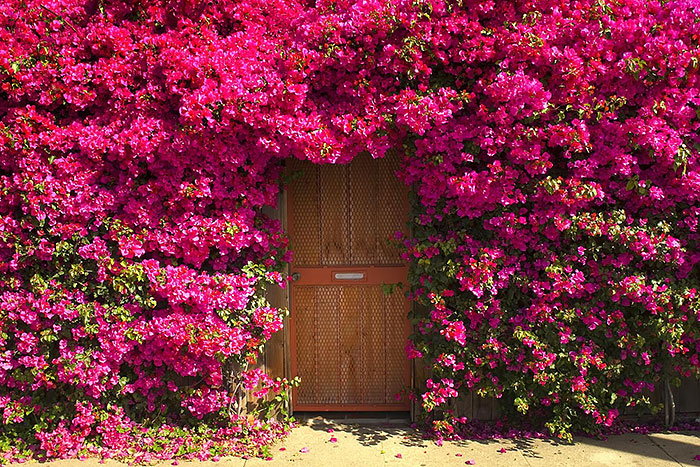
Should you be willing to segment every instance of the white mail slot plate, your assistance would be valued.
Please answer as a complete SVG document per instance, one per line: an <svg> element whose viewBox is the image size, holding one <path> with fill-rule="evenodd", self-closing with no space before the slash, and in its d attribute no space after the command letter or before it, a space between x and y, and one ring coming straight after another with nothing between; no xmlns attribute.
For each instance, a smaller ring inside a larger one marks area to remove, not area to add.
<svg viewBox="0 0 700 467"><path fill-rule="evenodd" d="M334 273L334 279L339 280L360 280L364 279L366 273L362 272L354 272L352 273Z"/></svg>

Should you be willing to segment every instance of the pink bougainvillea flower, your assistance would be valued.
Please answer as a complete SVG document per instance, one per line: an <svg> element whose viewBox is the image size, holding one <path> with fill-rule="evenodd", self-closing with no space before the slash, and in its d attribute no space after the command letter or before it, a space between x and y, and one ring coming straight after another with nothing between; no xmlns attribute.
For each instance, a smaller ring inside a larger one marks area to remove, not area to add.
<svg viewBox="0 0 700 467"><path fill-rule="evenodd" d="M329 433L333 433L334 431L334 429L332 428L328 428L327 431Z"/></svg>
<svg viewBox="0 0 700 467"><path fill-rule="evenodd" d="M338 441L336 437L331 437L329 441L329 442L333 443L337 443Z"/></svg>
<svg viewBox="0 0 700 467"><path fill-rule="evenodd" d="M472 459L468 459L470 460L466 460L465 463L467 465L475 465L475 461Z"/></svg>
<svg viewBox="0 0 700 467"><path fill-rule="evenodd" d="M307 453L309 452L309 448L307 447L302 447L299 452L302 453Z"/></svg>
<svg viewBox="0 0 700 467"><path fill-rule="evenodd" d="M507 451L506 449L502 447L503 448L501 448L497 451L500 453L506 453Z"/></svg>
<svg viewBox="0 0 700 467"><path fill-rule="evenodd" d="M265 399L290 388L258 367L266 342L284 326L286 312L264 302L264 288L281 283L292 255L282 223L268 215L282 198L286 160L343 165L368 151L381 171L395 164L385 157L399 148L394 174L411 190L410 235L393 235L398 254L412 271L404 292L419 305L411 314L416 327L405 347L408 358L422 358L432 376L406 397L446 416L428 428L436 440L488 435L468 428L465 418L449 410L460 396L478 392L513 401L526 420L543 419L536 433L570 437L572 428L597 433L618 431L620 409L648 403L646 395L659 390L659 371L686 378L700 375L697 271L700 266L700 27L697 0L578 0L432 2L253 0L117 2L4 0L0 4L0 335L0 431L17 423L39 458L75 458L95 448L104 459L133 452L134 462L171 461L181 444L201 458L231 442L226 454L258 457L288 426L232 417L233 386ZM163 433L183 433L162 450L127 413L140 406L146 419L168 420ZM13 462L18 450L11 446L0 458ZM392 204L370 206L381 215Z"/></svg>
<svg viewBox="0 0 700 467"><path fill-rule="evenodd" d="M402 458L402 454L401 453L397 453L395 456L395 457L400 459Z"/></svg>

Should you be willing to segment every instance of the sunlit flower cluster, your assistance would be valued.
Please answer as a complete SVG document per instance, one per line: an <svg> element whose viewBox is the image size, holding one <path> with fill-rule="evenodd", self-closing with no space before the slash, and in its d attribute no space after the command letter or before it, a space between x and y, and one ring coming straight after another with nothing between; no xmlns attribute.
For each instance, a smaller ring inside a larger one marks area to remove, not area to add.
<svg viewBox="0 0 700 467"><path fill-rule="evenodd" d="M399 176L413 188L412 238L402 239L410 266L410 297L424 305L413 312L414 330L406 352L428 364L433 375L418 397L431 414L449 414L450 401L469 391L496 398L558 435L612 424L623 407L643 404L663 380L699 373L700 237L700 25L698 0L554 0L499 1L385 0L296 2L292 0L101 2L78 0L11 0L0 6L0 408L3 412L3 449L21 458L9 439L22 439L52 457L80 455L100 432L103 443L137 427L211 422L244 430L230 420L235 386L258 392L286 387L247 365L255 364L266 340L282 326L283 311L270 307L262 295L265 284L285 282L279 267L290 258L280 223L263 215L263 207L276 205L284 159L294 157L321 163L345 163L363 151L382 158L389 149L402 148L406 156ZM444 433L454 433L449 420L436 420Z"/></svg>

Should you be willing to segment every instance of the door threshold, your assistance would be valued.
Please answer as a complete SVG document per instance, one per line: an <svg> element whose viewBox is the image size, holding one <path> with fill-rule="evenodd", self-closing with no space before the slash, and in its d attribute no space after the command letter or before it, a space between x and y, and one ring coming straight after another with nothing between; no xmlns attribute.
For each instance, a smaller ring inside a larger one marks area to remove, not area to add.
<svg viewBox="0 0 700 467"><path fill-rule="evenodd" d="M379 412L373 411L371 412L295 412L294 417L303 424L307 424L311 425L327 423L344 424L388 425L395 426L406 426L411 424L410 412L395 411Z"/></svg>

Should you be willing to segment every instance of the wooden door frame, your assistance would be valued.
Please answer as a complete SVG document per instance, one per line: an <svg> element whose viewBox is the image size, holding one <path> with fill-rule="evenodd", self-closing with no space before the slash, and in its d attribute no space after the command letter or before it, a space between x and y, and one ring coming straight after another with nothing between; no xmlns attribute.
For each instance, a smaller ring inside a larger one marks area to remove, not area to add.
<svg viewBox="0 0 700 467"><path fill-rule="evenodd" d="M288 410L291 415L295 412L376 411L410 412L411 420L414 420L415 404L408 399L404 404L333 404L332 406L316 404L295 404L295 400L298 390L294 387L291 391ZM296 331L296 321L292 309L293 296L291 280L287 285L285 297L289 316L285 318L284 329L285 377L292 379L297 374ZM293 272L302 272L300 279L294 282L298 285L312 284L309 278L321 280L323 282L313 282L314 285L339 285L348 282L333 280L333 267L328 267L328 277L320 277L305 268L293 268L293 261L286 264L287 275ZM401 280L406 278L409 266L407 264L402 267L378 267L374 266L360 267L336 267L346 272L354 270L367 272L367 277L364 282L367 282L370 274L374 276L378 274ZM283 228L286 234L290 236L293 228L293 217L290 208L294 200L287 185L279 195L279 210ZM414 388L415 368L414 361L408 359L404 372L404 380L410 389ZM406 298L404 307L405 319L404 336L409 337L412 327L408 314L414 304ZM394 269L393 273L387 274L389 269Z"/></svg>

